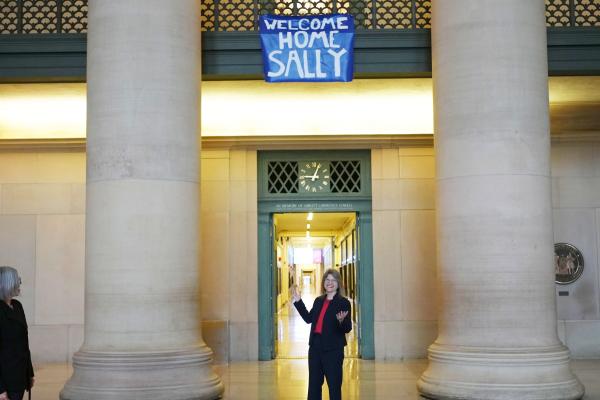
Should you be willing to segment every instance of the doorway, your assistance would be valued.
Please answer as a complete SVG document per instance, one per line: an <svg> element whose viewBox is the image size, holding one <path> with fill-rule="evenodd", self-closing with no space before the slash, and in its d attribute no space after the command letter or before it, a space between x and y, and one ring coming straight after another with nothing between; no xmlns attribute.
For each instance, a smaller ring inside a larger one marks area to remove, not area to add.
<svg viewBox="0 0 600 400"><path fill-rule="evenodd" d="M322 218L339 213L348 213L354 217L354 236L345 236L331 245L334 250L338 244L339 257L338 268L344 275L345 285L354 282L353 290L356 301L355 314L355 354L364 359L375 359L374 340L373 259L370 150L320 150L316 151L259 151L257 159L258 227L258 360L270 360L278 356L278 344L283 340L277 340L281 325L277 317L279 311L285 303L291 277L282 272L284 251L277 225L281 225L280 216L290 214L304 214L299 237L306 234L306 219L310 212ZM294 270L294 283L306 282L303 286L310 287L316 294L320 271L316 267ZM326 265L327 252L321 251L322 262L312 264ZM334 264L335 251L331 253L331 261L327 261L327 265ZM330 239L336 234L319 234ZM341 261L343 247L345 261ZM311 226L312 236L316 229ZM307 334L310 328L305 324Z"/></svg>
<svg viewBox="0 0 600 400"><path fill-rule="evenodd" d="M275 326L274 348L276 358L305 358L308 353L308 342L310 331L310 325L306 324L293 305L291 299L291 292L294 285L299 288L306 307L310 310L315 298L322 294L321 282L324 272L329 269L336 269L342 275L340 284L352 307L349 317L352 321L353 329L347 336L346 357L359 357L359 325L360 311L357 286L358 251L357 214L353 212L309 213L273 213L273 254L275 258L273 276L277 278L273 308L275 312L273 319Z"/></svg>

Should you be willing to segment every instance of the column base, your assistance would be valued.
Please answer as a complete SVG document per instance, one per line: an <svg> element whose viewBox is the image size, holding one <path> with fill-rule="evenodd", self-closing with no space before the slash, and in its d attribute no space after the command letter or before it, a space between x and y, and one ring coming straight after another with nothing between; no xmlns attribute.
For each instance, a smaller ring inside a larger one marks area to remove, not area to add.
<svg viewBox="0 0 600 400"><path fill-rule="evenodd" d="M133 353L125 352L102 352L80 351L73 356L74 373L60 394L60 400L106 400L110 399L135 400L143 399L164 400L210 400L219 398L225 389L212 368L212 351L206 346L186 350L176 351Z"/></svg>
<svg viewBox="0 0 600 400"><path fill-rule="evenodd" d="M569 352L563 345L553 347L512 349L480 348L432 344L429 349L429 366L420 378L417 384L418 389L422 396L428 399L443 400L467 399L488 400L580 400L584 394L584 388L571 371L569 365Z"/></svg>

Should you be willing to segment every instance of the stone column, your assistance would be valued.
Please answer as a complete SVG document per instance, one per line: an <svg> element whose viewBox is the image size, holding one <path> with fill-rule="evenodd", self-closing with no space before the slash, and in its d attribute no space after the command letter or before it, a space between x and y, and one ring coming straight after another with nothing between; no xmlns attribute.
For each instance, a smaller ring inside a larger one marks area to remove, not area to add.
<svg viewBox="0 0 600 400"><path fill-rule="evenodd" d="M429 349L429 366L418 382L419 392L431 399L579 399L584 390L570 370L568 350L559 341L557 334L553 258L546 36L543 0L433 0L432 38L436 161L437 165L437 228L440 296L439 337Z"/></svg>
<svg viewBox="0 0 600 400"><path fill-rule="evenodd" d="M89 16L87 78L88 86L85 334L84 345L73 357L74 372L61 393L62 400L153 399L178 400L218 398L224 389L211 367L212 353L203 341L200 329L198 256L199 174L200 5L198 0L121 0L117 1L89 0Z"/></svg>

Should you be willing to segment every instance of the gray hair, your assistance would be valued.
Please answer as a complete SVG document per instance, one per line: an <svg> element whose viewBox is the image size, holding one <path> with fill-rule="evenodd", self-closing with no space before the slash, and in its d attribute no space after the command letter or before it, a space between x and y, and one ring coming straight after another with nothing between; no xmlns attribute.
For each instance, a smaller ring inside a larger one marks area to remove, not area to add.
<svg viewBox="0 0 600 400"><path fill-rule="evenodd" d="M19 293L19 289L21 284L21 280L16 269L8 266L0 266L0 299L7 300L18 295Z"/></svg>

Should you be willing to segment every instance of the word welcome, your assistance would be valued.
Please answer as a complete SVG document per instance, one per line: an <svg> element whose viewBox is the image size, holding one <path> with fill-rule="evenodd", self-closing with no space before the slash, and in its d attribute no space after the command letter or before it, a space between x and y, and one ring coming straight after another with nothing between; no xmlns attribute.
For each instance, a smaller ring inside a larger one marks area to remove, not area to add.
<svg viewBox="0 0 600 400"><path fill-rule="evenodd" d="M263 54L263 65L265 80L269 82L302 81L351 81L353 76L353 56L354 24L352 15L338 14L323 16L299 17L283 17L268 15L260 17L260 31Z"/></svg>

